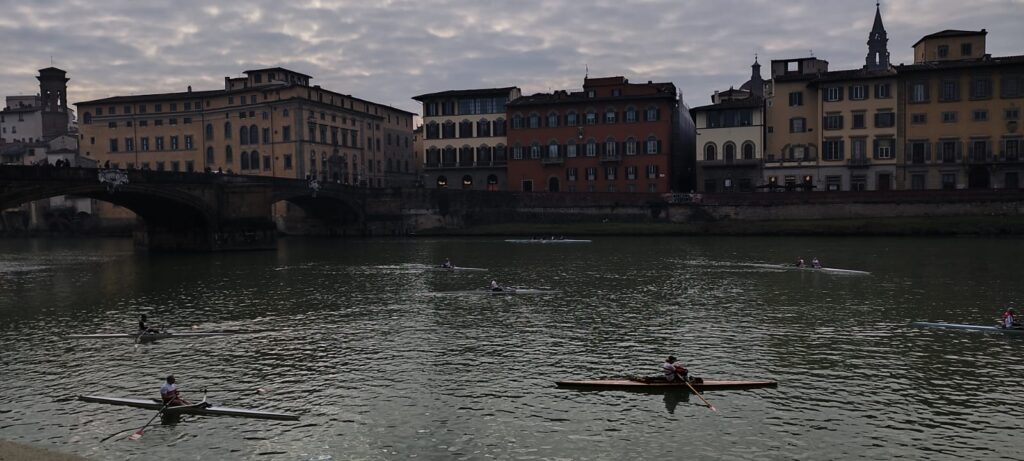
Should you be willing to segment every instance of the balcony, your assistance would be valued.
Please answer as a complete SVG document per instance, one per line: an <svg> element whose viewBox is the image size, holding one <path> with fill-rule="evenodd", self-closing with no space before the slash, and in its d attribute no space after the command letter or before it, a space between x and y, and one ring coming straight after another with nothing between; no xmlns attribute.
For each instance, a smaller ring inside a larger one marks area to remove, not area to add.
<svg viewBox="0 0 1024 461"><path fill-rule="evenodd" d="M564 163L564 157L559 155L560 156L551 156L541 157L542 164L547 165L556 165Z"/></svg>
<svg viewBox="0 0 1024 461"><path fill-rule="evenodd" d="M782 166L785 164L796 164L796 166L813 165L817 162L817 154L807 154L802 157L792 157L788 156L779 158L775 158L774 155L769 155L765 158L764 163L767 166Z"/></svg>
<svg viewBox="0 0 1024 461"><path fill-rule="evenodd" d="M699 167L708 168L747 168L760 166L762 162L760 159L717 159L715 160L700 160L697 162Z"/></svg>
<svg viewBox="0 0 1024 461"><path fill-rule="evenodd" d="M987 164L993 162L993 157L991 153L985 152L970 152L966 157L966 163L971 164Z"/></svg>
<svg viewBox="0 0 1024 461"><path fill-rule="evenodd" d="M618 154L602 154L599 161L603 163L608 162L621 162L622 156Z"/></svg>
<svg viewBox="0 0 1024 461"><path fill-rule="evenodd" d="M865 157L856 157L848 159L848 168L867 168L871 166L871 163L869 159Z"/></svg>

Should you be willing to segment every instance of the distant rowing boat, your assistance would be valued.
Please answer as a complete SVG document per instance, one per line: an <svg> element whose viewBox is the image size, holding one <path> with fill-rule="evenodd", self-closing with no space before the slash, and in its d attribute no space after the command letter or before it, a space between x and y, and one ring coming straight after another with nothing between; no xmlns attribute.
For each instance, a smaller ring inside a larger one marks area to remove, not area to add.
<svg viewBox="0 0 1024 461"><path fill-rule="evenodd" d="M494 296L509 295L529 295L552 294L559 293L559 290L535 289L516 287L504 287L500 290L493 290L488 288L473 290L442 292L446 294L458 294Z"/></svg>
<svg viewBox="0 0 1024 461"><path fill-rule="evenodd" d="M449 267L437 266L434 266L424 269L428 271L445 272L473 271L488 271L484 268L464 267L459 266Z"/></svg>
<svg viewBox="0 0 1024 461"><path fill-rule="evenodd" d="M684 383L678 382L674 383L660 382L648 383L626 379L608 379L601 380L557 381L556 386L560 388L568 388L598 390L620 390L657 391L673 390L688 391L688 386ZM770 387L777 387L777 381L769 380L736 381L714 380L705 380L701 383L690 383L697 391L739 389L748 389Z"/></svg>
<svg viewBox="0 0 1024 461"><path fill-rule="evenodd" d="M959 324L935 322L912 322L911 326L926 328L936 328L962 330L993 332L997 332L1011 334L1024 334L1024 327L1006 328L999 326L978 325L966 324Z"/></svg>
<svg viewBox="0 0 1024 461"><path fill-rule="evenodd" d="M811 266L800 267L788 264L747 264L748 266L759 267L774 269L797 270L804 271L808 271L826 273L841 275L870 275L870 272L857 270L825 267L818 268L810 267Z"/></svg>
<svg viewBox="0 0 1024 461"><path fill-rule="evenodd" d="M231 332L184 332L180 333L168 332L160 332L158 333L136 334L128 333L100 334L90 334L68 335L67 338L72 339L131 339L141 341L153 341L162 339L175 338L206 337L224 336L236 334Z"/></svg>
<svg viewBox="0 0 1024 461"><path fill-rule="evenodd" d="M506 239L505 242L512 243L526 243L549 244L556 244L560 243L565 244L571 244L590 243L593 241L586 239Z"/></svg>
<svg viewBox="0 0 1024 461"><path fill-rule="evenodd" d="M193 414L206 415L229 416L279 420L299 420L299 415L260 410L254 410L228 407L214 406L204 407L196 405L179 407L168 407L164 409L163 414ZM155 410L160 410L164 406L163 402L157 399L146 399L92 396L79 396L79 400L87 402L125 406Z"/></svg>

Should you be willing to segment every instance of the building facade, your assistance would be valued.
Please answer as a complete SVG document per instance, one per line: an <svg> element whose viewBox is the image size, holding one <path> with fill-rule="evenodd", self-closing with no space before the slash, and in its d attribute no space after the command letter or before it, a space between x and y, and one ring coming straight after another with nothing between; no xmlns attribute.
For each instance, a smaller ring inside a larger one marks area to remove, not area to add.
<svg viewBox="0 0 1024 461"><path fill-rule="evenodd" d="M795 189L814 190L814 178L818 175L818 161L820 146L818 137L819 105L817 92L810 85L812 81L828 71L828 62L816 58L805 58L771 61L771 76L766 97L766 138L763 171L764 178L760 186L766 190Z"/></svg>
<svg viewBox="0 0 1024 461"><path fill-rule="evenodd" d="M368 187L410 186L416 176L412 142L412 113L310 85L310 76L282 68L247 70L241 78L225 78L225 88L220 90L182 92L113 97L79 103L81 150L84 155L110 167L178 171L205 171L293 178L309 178Z"/></svg>
<svg viewBox="0 0 1024 461"><path fill-rule="evenodd" d="M454 90L420 95L413 98L423 104L422 162L423 168L423 185L432 188L453 188L479 190L507 190L507 180L506 167L508 155L506 105L522 96L518 87L504 88Z"/></svg>
<svg viewBox="0 0 1024 461"><path fill-rule="evenodd" d="M39 70L38 77L41 92L37 95L21 96L6 96L6 105L0 113L0 144L20 142L27 143L37 143L67 133L72 125L72 116L67 104L67 81L66 72L58 68L50 67Z"/></svg>
<svg viewBox="0 0 1024 461"><path fill-rule="evenodd" d="M560 91L523 97L512 102L508 105L510 158L508 165L509 191L579 192L670 192L680 178L672 178L673 162L682 162L683 148L680 138L681 104L672 83L631 84L623 77L585 78L582 91Z"/></svg>
<svg viewBox="0 0 1024 461"><path fill-rule="evenodd" d="M764 82L760 74L760 64L755 60L752 69L751 79L736 89L731 88L722 92L716 91L712 98L712 104L691 109L690 112L696 125L697 152L696 167L696 184L698 192L752 192L761 183L764 148Z"/></svg>
<svg viewBox="0 0 1024 461"><path fill-rule="evenodd" d="M914 44L915 63L898 67L900 86L904 89L898 102L903 113L901 141L906 147L906 157L902 165L902 187L908 189L1019 189L1024 171L1024 131L1021 127L1021 113L1024 109L1024 56L993 57L986 53L985 42L987 31L946 30L926 36Z"/></svg>

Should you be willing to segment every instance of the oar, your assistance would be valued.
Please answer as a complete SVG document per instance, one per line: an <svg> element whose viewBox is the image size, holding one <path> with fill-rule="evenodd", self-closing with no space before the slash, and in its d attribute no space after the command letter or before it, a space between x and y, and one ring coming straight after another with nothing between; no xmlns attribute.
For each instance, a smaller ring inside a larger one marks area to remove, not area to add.
<svg viewBox="0 0 1024 461"><path fill-rule="evenodd" d="M159 417L168 406L168 405L175 400L172 399L167 401L160 409L145 425L140 428L135 432L128 437L129 440L137 440L142 437L145 429L147 427L158 417Z"/></svg>
<svg viewBox="0 0 1024 461"><path fill-rule="evenodd" d="M704 402L711 411L717 412L717 409L704 398L701 393L696 390L690 383L688 378L684 377L683 379L686 384L690 389L693 392Z"/></svg>
<svg viewBox="0 0 1024 461"><path fill-rule="evenodd" d="M253 392L258 394L262 394L270 392L270 390L265 388L247 389L230 389L224 388L216 389L218 388L210 389L204 388L202 390L204 394L208 392L229 392L246 393Z"/></svg>

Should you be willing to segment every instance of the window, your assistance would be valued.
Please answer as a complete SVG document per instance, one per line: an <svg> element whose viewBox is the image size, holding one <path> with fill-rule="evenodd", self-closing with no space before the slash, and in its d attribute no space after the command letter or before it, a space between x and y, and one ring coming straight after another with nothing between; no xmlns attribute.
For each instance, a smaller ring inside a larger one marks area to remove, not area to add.
<svg viewBox="0 0 1024 461"><path fill-rule="evenodd" d="M972 113L972 121L988 121L988 114L987 110L973 110Z"/></svg>
<svg viewBox="0 0 1024 461"><path fill-rule="evenodd" d="M115 121L111 121L109 122L108 123L108 128L115 128L117 127L117 123Z"/></svg>
<svg viewBox="0 0 1024 461"><path fill-rule="evenodd" d="M227 139L231 139L232 135L232 131L231 124L230 122L225 122L224 125L224 139L229 140Z"/></svg>
<svg viewBox="0 0 1024 461"><path fill-rule="evenodd" d="M867 85L853 85L850 89L850 100L863 100L867 98Z"/></svg>
<svg viewBox="0 0 1024 461"><path fill-rule="evenodd" d="M923 124L927 123L927 113L915 113L911 115L911 124Z"/></svg>
<svg viewBox="0 0 1024 461"><path fill-rule="evenodd" d="M469 138L473 137L473 123L468 120L464 120L459 123L459 127L458 138Z"/></svg>
<svg viewBox="0 0 1024 461"><path fill-rule="evenodd" d="M573 158L577 156L577 146L574 140L569 140L566 146L566 157Z"/></svg>
<svg viewBox="0 0 1024 461"><path fill-rule="evenodd" d="M109 151L112 152L118 152L118 140L116 139L110 139L109 142Z"/></svg>
<svg viewBox="0 0 1024 461"><path fill-rule="evenodd" d="M191 160L187 160L185 163L185 171L190 173L195 171L194 163L195 162Z"/></svg>
<svg viewBox="0 0 1024 461"><path fill-rule="evenodd" d="M452 121L447 121L442 124L442 139L452 139L456 137L456 124ZM366 147L372 147L371 145Z"/></svg>
<svg viewBox="0 0 1024 461"><path fill-rule="evenodd" d="M566 116L566 125L571 127L573 126L577 126L579 122L578 121L578 115L575 111L570 111Z"/></svg>
<svg viewBox="0 0 1024 461"><path fill-rule="evenodd" d="M500 118L493 121L493 136L499 137L506 136L506 124L504 119Z"/></svg>
<svg viewBox="0 0 1024 461"><path fill-rule="evenodd" d="M972 79L971 86L971 99L989 99L992 95L992 82L990 78L979 78L981 77Z"/></svg>
<svg viewBox="0 0 1024 461"><path fill-rule="evenodd" d="M566 171L566 177L567 181L577 181L577 168L568 168Z"/></svg>
<svg viewBox="0 0 1024 461"><path fill-rule="evenodd" d="M1020 151L1022 140L1020 139L1003 139L1003 157L1007 160L1016 160L1020 159Z"/></svg>
<svg viewBox="0 0 1024 461"><path fill-rule="evenodd" d="M147 137L143 137L141 138L140 139L140 149L143 151L149 151L149 138Z"/></svg>
<svg viewBox="0 0 1024 461"><path fill-rule="evenodd" d="M646 166L646 177L649 179L654 179L658 177L658 172L659 170L658 165L654 165L652 164Z"/></svg>
<svg viewBox="0 0 1024 461"><path fill-rule="evenodd" d="M865 116L865 112L857 112L852 114L852 129L862 129L866 128Z"/></svg>
<svg viewBox="0 0 1024 461"><path fill-rule="evenodd" d="M631 156L637 154L637 144L635 139L631 137L625 141L624 146L625 154Z"/></svg>
<svg viewBox="0 0 1024 461"><path fill-rule="evenodd" d="M742 149L742 158L747 160L751 160L755 158L755 148L752 142L747 141L743 144Z"/></svg>
<svg viewBox="0 0 1024 461"><path fill-rule="evenodd" d="M512 151L512 159L515 160L522 160L523 158L523 149L521 145L517 144L513 146Z"/></svg>
<svg viewBox="0 0 1024 461"><path fill-rule="evenodd" d="M594 167L589 167L585 169L586 176L586 180L589 181L595 181L596 179L596 168Z"/></svg>
<svg viewBox="0 0 1024 461"><path fill-rule="evenodd" d="M637 167L635 166L629 166L625 167L625 175L627 180L633 180L637 179Z"/></svg>
<svg viewBox="0 0 1024 461"><path fill-rule="evenodd" d="M936 160L941 160L942 163L956 163L960 156L961 146L959 141L946 140L939 142L939 158Z"/></svg>
<svg viewBox="0 0 1024 461"><path fill-rule="evenodd" d="M282 129L282 141L287 142L291 141L291 133L290 126L283 126Z"/></svg>
<svg viewBox="0 0 1024 461"><path fill-rule="evenodd" d="M595 139L589 139L586 144L585 151L585 155L588 157L595 157L597 152L597 145Z"/></svg>
<svg viewBox="0 0 1024 461"><path fill-rule="evenodd" d="M822 154L823 160L832 161L836 161L843 160L843 153L844 141L841 139L826 139L823 143Z"/></svg>
<svg viewBox="0 0 1024 461"><path fill-rule="evenodd" d="M185 149L188 150L192 150L194 147L193 136L191 135L185 135L184 137Z"/></svg>
<svg viewBox="0 0 1024 461"><path fill-rule="evenodd" d="M957 113L952 111L945 111L947 112L942 112L942 122L945 123L955 123L957 120Z"/></svg>
<svg viewBox="0 0 1024 461"><path fill-rule="evenodd" d="M262 131L262 142L265 144L269 144L271 141L270 133L270 129L268 128L263 128ZM335 141L334 143L336 146L337 142L336 136L337 132L335 131L334 133L335 137Z"/></svg>
<svg viewBox="0 0 1024 461"><path fill-rule="evenodd" d="M528 116L528 128L540 128L540 117L538 114L534 113Z"/></svg>
<svg viewBox="0 0 1024 461"><path fill-rule="evenodd" d="M617 167L613 166L607 166L605 169L605 179L611 181L615 180L616 178L617 171Z"/></svg>
<svg viewBox="0 0 1024 461"><path fill-rule="evenodd" d="M653 136L649 136L646 142L646 146L645 153L651 155L660 153L660 146L661 142Z"/></svg>
<svg viewBox="0 0 1024 461"><path fill-rule="evenodd" d="M895 126L895 114L892 112L879 112L875 114L875 127L880 128L887 128Z"/></svg>
<svg viewBox="0 0 1024 461"><path fill-rule="evenodd" d="M134 151L134 140L131 138L125 138L125 150L129 152Z"/></svg>
<svg viewBox="0 0 1024 461"><path fill-rule="evenodd" d="M937 54L939 58L947 58L949 54L949 46L947 45L939 45L937 48Z"/></svg>
<svg viewBox="0 0 1024 461"><path fill-rule="evenodd" d="M147 127L148 125L148 121L146 120L142 120L138 121L138 126L141 127Z"/></svg>
<svg viewBox="0 0 1024 461"><path fill-rule="evenodd" d="M156 112L162 112L162 104L158 104L160 103L156 104L155 103L154 110Z"/></svg>
<svg viewBox="0 0 1024 461"><path fill-rule="evenodd" d="M911 177L911 190L925 190L925 174L912 174Z"/></svg>
<svg viewBox="0 0 1024 461"><path fill-rule="evenodd" d="M929 100L928 91L928 87L926 82L911 82L909 85L909 98L911 103L919 103L926 102Z"/></svg>
<svg viewBox="0 0 1024 461"><path fill-rule="evenodd" d="M626 123L633 123L637 121L637 110L633 107L628 107L624 114L624 118Z"/></svg>
<svg viewBox="0 0 1024 461"><path fill-rule="evenodd" d="M789 124L791 133L798 133L806 131L806 119L801 117L795 117L790 119Z"/></svg>
<svg viewBox="0 0 1024 461"><path fill-rule="evenodd" d="M178 140L179 142L179 140L178 136L170 136L170 149L173 150L178 150L179 146Z"/></svg>
<svg viewBox="0 0 1024 461"><path fill-rule="evenodd" d="M1002 78L1001 85L1001 92L1000 90L1001 97L1008 98L1014 98L1024 95L1024 75L1006 75Z"/></svg>
<svg viewBox="0 0 1024 461"><path fill-rule="evenodd" d="M826 187L828 191L841 191L841 176L826 176Z"/></svg>
<svg viewBox="0 0 1024 461"><path fill-rule="evenodd" d="M959 82L956 80L943 80L941 83L940 101L956 101L960 99Z"/></svg>
<svg viewBox="0 0 1024 461"><path fill-rule="evenodd" d="M875 153L874 158L879 159L892 159L894 156L894 152L893 147L895 141L891 138L876 138L874 142L875 146Z"/></svg>
<svg viewBox="0 0 1024 461"><path fill-rule="evenodd" d="M207 124L205 128L205 139L208 140L213 140L213 134L214 130L212 124Z"/></svg>
<svg viewBox="0 0 1024 461"><path fill-rule="evenodd" d="M825 101L832 102L838 101L842 99L843 87L825 87Z"/></svg>
<svg viewBox="0 0 1024 461"><path fill-rule="evenodd" d="M789 93L789 107L802 106L803 104L803 93L798 91L799 92L793 92Z"/></svg>
<svg viewBox="0 0 1024 461"><path fill-rule="evenodd" d="M888 83L880 83L874 85L875 91L875 99L886 99L891 97L891 85Z"/></svg>
<svg viewBox="0 0 1024 461"><path fill-rule="evenodd" d="M206 155L206 163L208 164L212 164L215 162L214 151L213 147L212 146L208 147L207 146Z"/></svg>
<svg viewBox="0 0 1024 461"><path fill-rule="evenodd" d="M704 161L712 161L716 160L717 154L716 149L716 145L713 143L707 143L704 148Z"/></svg>
<svg viewBox="0 0 1024 461"><path fill-rule="evenodd" d="M585 115L585 124L588 125L595 125L597 122L597 117L596 112L592 111L588 111Z"/></svg>
<svg viewBox="0 0 1024 461"><path fill-rule="evenodd" d="M155 120L154 121L154 126L162 126L163 124L163 120L161 119L157 119Z"/></svg>
<svg viewBox="0 0 1024 461"><path fill-rule="evenodd" d="M551 128L558 127L559 121L559 115L555 112L550 112L547 117L547 127Z"/></svg>
<svg viewBox="0 0 1024 461"><path fill-rule="evenodd" d="M827 114L824 121L825 129L828 130L838 130L843 128L843 116L840 114Z"/></svg>
<svg viewBox="0 0 1024 461"><path fill-rule="evenodd" d="M972 53L972 44L970 43L962 43L961 46L961 57L969 57Z"/></svg>
<svg viewBox="0 0 1024 461"><path fill-rule="evenodd" d="M512 116L511 123L511 127L514 129L519 129L523 128L523 118L520 114L516 114Z"/></svg>
<svg viewBox="0 0 1024 461"><path fill-rule="evenodd" d="M956 173L942 173L941 175L942 189L947 190L956 190Z"/></svg>
<svg viewBox="0 0 1024 461"><path fill-rule="evenodd" d="M491 123L487 120L479 120L476 124L476 132L478 137L491 137Z"/></svg>
<svg viewBox="0 0 1024 461"><path fill-rule="evenodd" d="M154 138L155 142L155 150L159 151L163 151L164 149L164 139L161 135L161 137L156 137Z"/></svg>
<svg viewBox="0 0 1024 461"><path fill-rule="evenodd" d="M293 167L292 155L290 154L285 154L283 158L284 160L284 169L287 170L291 170Z"/></svg>
<svg viewBox="0 0 1024 461"><path fill-rule="evenodd" d="M605 113L604 123L608 124L612 124L616 123L617 119L617 112L612 108L608 108Z"/></svg>
<svg viewBox="0 0 1024 461"><path fill-rule="evenodd" d="M239 130L240 135L239 136L239 140L242 145L248 144L249 140L249 128L246 126L241 126Z"/></svg>
<svg viewBox="0 0 1024 461"><path fill-rule="evenodd" d="M530 158L533 159L539 159L541 154L541 151L539 143L534 142L530 147Z"/></svg>
<svg viewBox="0 0 1024 461"><path fill-rule="evenodd" d="M175 118L170 118L168 121L169 125L177 125L177 119Z"/></svg>
<svg viewBox="0 0 1024 461"><path fill-rule="evenodd" d="M649 107L646 111L646 118L645 116L646 121L658 121L660 118L660 110L656 107Z"/></svg>
<svg viewBox="0 0 1024 461"><path fill-rule="evenodd" d="M929 154L929 142L925 141L913 141L909 143L909 149L910 163L915 164L924 164L928 160Z"/></svg>
<svg viewBox="0 0 1024 461"><path fill-rule="evenodd" d="M1015 109L1006 109L1004 113L1004 116L1005 120L1018 120L1019 118L1019 109L1013 108Z"/></svg>

